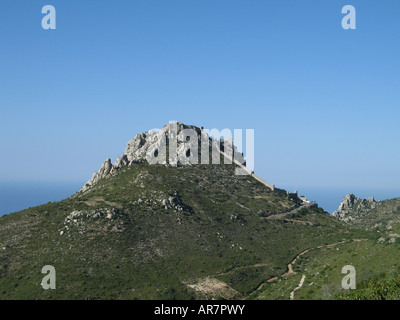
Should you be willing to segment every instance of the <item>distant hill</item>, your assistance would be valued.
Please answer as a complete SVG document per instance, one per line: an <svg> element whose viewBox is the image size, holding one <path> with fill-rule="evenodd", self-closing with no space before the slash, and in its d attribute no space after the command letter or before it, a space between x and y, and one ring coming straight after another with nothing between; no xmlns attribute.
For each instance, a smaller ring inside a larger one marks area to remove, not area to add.
<svg viewBox="0 0 400 320"><path fill-rule="evenodd" d="M391 199L382 201L375 201L373 197L365 199L358 198L352 194L347 194L337 210L333 214L334 217L351 225L363 228L369 230L373 230L379 232L382 236L380 241L385 241L396 242L399 237L400 239L400 198Z"/></svg>

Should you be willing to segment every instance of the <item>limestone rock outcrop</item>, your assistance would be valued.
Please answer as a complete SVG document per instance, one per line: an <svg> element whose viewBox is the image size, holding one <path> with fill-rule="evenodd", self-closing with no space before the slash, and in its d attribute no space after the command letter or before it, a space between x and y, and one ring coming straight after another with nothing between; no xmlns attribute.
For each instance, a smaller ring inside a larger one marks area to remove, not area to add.
<svg viewBox="0 0 400 320"><path fill-rule="evenodd" d="M339 206L338 210L335 211L332 215L340 220L347 222L351 222L359 219L366 215L373 209L376 207L376 202L373 197L368 198L364 199L358 198L353 194L347 194L343 199Z"/></svg>
<svg viewBox="0 0 400 320"><path fill-rule="evenodd" d="M99 170L93 174L92 178L78 191L84 192L99 181L111 174L115 173L124 167L134 165L141 162L147 161L154 156L158 164L175 166L180 165L190 165L200 163L200 158L198 155L201 150L209 148L211 154L211 150L218 150L218 157L222 153L231 155L242 164L245 163L242 153L238 152L236 147L233 146L232 139L220 140L211 138L206 131L201 128L190 125L186 125L180 122L171 122L158 131L154 130L137 134L133 139L129 141L123 154L117 158L113 165L110 159L106 159ZM176 143L176 157L166 156L169 149L169 143ZM197 157L193 157L193 153L198 153Z"/></svg>

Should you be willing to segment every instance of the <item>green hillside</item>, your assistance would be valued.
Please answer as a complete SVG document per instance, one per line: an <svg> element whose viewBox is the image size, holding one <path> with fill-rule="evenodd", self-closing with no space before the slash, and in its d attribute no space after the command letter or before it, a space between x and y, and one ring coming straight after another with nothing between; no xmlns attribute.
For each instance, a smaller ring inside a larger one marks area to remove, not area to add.
<svg viewBox="0 0 400 320"><path fill-rule="evenodd" d="M337 212L338 220L345 221L347 225L360 230L370 230L364 236L352 241L333 244L329 246L318 246L299 256L292 266L293 274L283 274L273 281L267 282L249 296L248 299L279 299L288 300L294 290L292 299L298 300L335 299L399 299L400 256L399 229L400 225L399 198L376 202L372 200L359 199L348 194ZM341 283L344 276L341 269L348 264L354 267L356 272L356 289L343 289Z"/></svg>
<svg viewBox="0 0 400 320"><path fill-rule="evenodd" d="M398 269L400 218L400 199L377 202L372 198L360 199L351 194L347 195L333 216L309 202L263 181L248 170L246 175L237 175L237 170L244 162L243 155L227 140L210 138L204 129L172 121L160 130L141 133L129 141L125 151L113 164L108 158L101 167L77 193L65 200L27 209L0 218L0 299L329 299L358 297L356 292L342 292L341 283L343 266L352 265L356 268L358 281L371 282L376 276L395 277ZM56 269L56 289L44 290L41 285L43 277L42 268L49 265ZM197 164L195 155L211 160L219 159L221 164ZM224 164L231 156L234 164Z"/></svg>
<svg viewBox="0 0 400 320"><path fill-rule="evenodd" d="M144 162L123 169L102 179L86 191L58 203L51 203L8 215L0 218L0 299L157 299L238 298L247 296L268 279L285 272L287 264L301 251L312 247L365 236L365 231L356 230L332 217L321 209L307 207L294 214L291 218L266 219L271 215L290 211L300 205L300 200L279 189L272 191L250 176L238 176L234 174L234 165L200 165L175 167L158 165L149 165ZM44 265L55 266L57 277L57 290L44 290L40 284L43 277L41 270Z"/></svg>

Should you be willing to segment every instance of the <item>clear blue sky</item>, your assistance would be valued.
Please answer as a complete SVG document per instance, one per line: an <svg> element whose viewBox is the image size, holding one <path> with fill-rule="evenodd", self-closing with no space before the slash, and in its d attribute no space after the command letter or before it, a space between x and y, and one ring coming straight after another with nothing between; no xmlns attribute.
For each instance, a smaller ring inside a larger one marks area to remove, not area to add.
<svg viewBox="0 0 400 320"><path fill-rule="evenodd" d="M124 151L127 142L139 132L161 127L172 119L209 128L255 129L255 171L266 180L279 186L375 186L400 189L400 124L400 1L279 0L166 0L116 1L2 0L0 4L0 151L0 181L87 181L108 156L113 160ZM341 26L341 8L348 3L357 8L357 30L343 30ZM44 31L41 27L41 7L47 4L55 6L57 13L57 29Z"/></svg>

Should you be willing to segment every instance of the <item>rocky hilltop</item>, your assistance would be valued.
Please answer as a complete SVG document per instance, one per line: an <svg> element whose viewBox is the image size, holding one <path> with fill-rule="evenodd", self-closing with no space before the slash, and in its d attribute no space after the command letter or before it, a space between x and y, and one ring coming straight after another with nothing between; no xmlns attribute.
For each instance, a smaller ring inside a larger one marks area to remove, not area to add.
<svg viewBox="0 0 400 320"><path fill-rule="evenodd" d="M84 192L103 178L115 173L125 167L134 165L145 162L156 153L163 153L164 157L161 159L157 159L159 164L172 166L197 164L201 156L200 150L207 149L210 153L214 150L219 154L229 153L232 157L231 161L235 159L242 164L246 164L242 153L238 152L231 139L213 139L203 128L184 124L181 122L175 121L168 124L158 131L152 130L142 133L137 134L133 139L129 141L123 154L117 158L113 165L110 158L106 159L101 166L98 172L93 173L92 177L82 188L79 192ZM175 140L176 156L170 157L168 153L169 145ZM196 159L189 156L191 150L195 150L200 153Z"/></svg>
<svg viewBox="0 0 400 320"><path fill-rule="evenodd" d="M368 214L371 210L375 208L377 204L373 197L371 197L364 199L358 198L353 194L347 194L343 199L339 206L338 210L335 211L332 215L342 221L347 222L353 222L356 220L360 219Z"/></svg>
<svg viewBox="0 0 400 320"><path fill-rule="evenodd" d="M398 226L400 222L400 198L390 199L389 200L377 201L372 197L364 199L358 198L353 194L347 194L344 198L339 207L332 215L338 219L351 225L363 228L369 230L376 230L382 235L381 240L388 240L392 243L395 239L400 237L398 233L393 232L393 230L399 230Z"/></svg>

